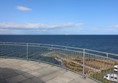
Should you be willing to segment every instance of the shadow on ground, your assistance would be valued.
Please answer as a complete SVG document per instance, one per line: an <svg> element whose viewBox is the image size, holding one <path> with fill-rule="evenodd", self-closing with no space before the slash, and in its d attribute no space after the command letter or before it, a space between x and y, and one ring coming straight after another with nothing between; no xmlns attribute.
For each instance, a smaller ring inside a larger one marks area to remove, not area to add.
<svg viewBox="0 0 118 83"><path fill-rule="evenodd" d="M0 83L17 83L15 82L20 83L44 83L44 81L39 78L36 77L28 73L18 70L7 68L0 68ZM36 80L36 78L37 78L37 79Z"/></svg>

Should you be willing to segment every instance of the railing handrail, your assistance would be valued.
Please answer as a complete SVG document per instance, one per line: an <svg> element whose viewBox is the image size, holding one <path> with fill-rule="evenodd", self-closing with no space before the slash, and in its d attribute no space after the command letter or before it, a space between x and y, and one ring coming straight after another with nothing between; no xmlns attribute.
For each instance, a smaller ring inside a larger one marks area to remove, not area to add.
<svg viewBox="0 0 118 83"><path fill-rule="evenodd" d="M78 50L83 50L83 49L87 51L99 53L105 54L109 54L114 56L118 56L118 54L106 52L94 50L85 48L82 48L70 46L65 46L61 45L49 44L37 43L33 43L19 42L0 42L1 45L1 43L4 44L8 43L19 44L26 44L24 46L28 44L40 45L38 46L43 45L55 47L58 47L56 48L60 47L68 49L66 48L70 49L68 48Z"/></svg>

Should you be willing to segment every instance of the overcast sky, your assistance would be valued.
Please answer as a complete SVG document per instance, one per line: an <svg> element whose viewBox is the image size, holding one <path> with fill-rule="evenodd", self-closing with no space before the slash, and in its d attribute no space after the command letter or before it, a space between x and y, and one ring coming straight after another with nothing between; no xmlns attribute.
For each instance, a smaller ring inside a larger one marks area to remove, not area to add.
<svg viewBox="0 0 118 83"><path fill-rule="evenodd" d="M0 0L0 34L62 34L66 35L73 34L118 34L118 0Z"/></svg>

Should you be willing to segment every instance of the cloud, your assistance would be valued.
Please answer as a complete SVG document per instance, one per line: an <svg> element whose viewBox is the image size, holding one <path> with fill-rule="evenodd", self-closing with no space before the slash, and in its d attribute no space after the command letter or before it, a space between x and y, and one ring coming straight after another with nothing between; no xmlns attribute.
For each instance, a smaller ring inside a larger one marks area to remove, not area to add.
<svg viewBox="0 0 118 83"><path fill-rule="evenodd" d="M81 23L70 23L56 24L48 24L34 23L17 23L13 22L15 23L11 22L1 22L0 25L0 29L21 29L19 30L24 29L35 29L33 30L38 29L48 29L57 28L61 28L74 27L80 26L83 24Z"/></svg>
<svg viewBox="0 0 118 83"><path fill-rule="evenodd" d="M87 31L92 32L92 34L118 34L118 25L109 25L107 26L95 27L88 28L90 29Z"/></svg>
<svg viewBox="0 0 118 83"><path fill-rule="evenodd" d="M115 28L118 28L118 24L112 26Z"/></svg>
<svg viewBox="0 0 118 83"><path fill-rule="evenodd" d="M28 7L24 6L17 6L16 9L20 11L25 11L23 12L27 11L31 11L32 9Z"/></svg>

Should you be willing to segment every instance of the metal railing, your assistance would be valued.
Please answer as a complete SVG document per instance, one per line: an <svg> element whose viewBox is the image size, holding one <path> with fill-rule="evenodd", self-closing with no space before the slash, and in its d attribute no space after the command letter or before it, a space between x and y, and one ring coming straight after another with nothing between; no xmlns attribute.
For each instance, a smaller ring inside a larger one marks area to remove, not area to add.
<svg viewBox="0 0 118 83"><path fill-rule="evenodd" d="M9 42L0 42L0 57L3 58L19 58L23 59L32 60L41 61L56 65L68 69L72 71L80 74L84 77L86 77L93 78L91 79L98 81L96 82L109 83L114 82L118 83L118 54L114 54L105 52L97 51L88 49L65 46L55 45L45 44L31 43L27 43Z"/></svg>

